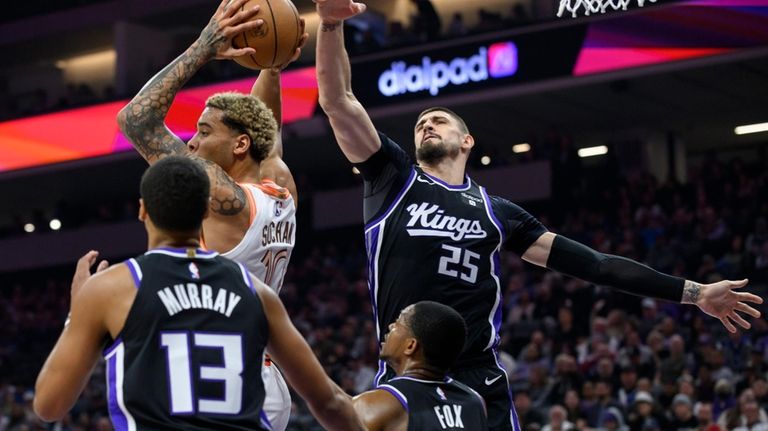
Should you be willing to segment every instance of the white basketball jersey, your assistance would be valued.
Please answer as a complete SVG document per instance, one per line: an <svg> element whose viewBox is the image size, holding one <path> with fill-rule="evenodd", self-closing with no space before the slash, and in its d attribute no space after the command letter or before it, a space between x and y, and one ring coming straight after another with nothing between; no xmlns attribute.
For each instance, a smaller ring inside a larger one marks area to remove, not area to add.
<svg viewBox="0 0 768 431"><path fill-rule="evenodd" d="M279 186L273 182L267 180L259 184L240 184L248 197L251 210L251 224L240 243L232 249L222 255L228 258L241 263L252 273L278 293L281 288L293 248L295 243L296 209L293 198L288 190Z"/></svg>

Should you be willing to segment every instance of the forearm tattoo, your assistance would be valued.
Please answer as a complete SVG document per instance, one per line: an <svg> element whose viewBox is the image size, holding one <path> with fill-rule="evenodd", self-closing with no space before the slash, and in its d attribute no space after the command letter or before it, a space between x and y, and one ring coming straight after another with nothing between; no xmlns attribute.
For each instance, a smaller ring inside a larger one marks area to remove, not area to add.
<svg viewBox="0 0 768 431"><path fill-rule="evenodd" d="M186 149L186 144L165 127L164 120L173 102L175 96L180 89L215 53L215 49L208 44L200 41L210 37L211 30L207 27L201 34L201 39L197 41L183 54L153 77L121 112L118 118L121 128L138 152L147 160L152 162L167 155L184 153Z"/></svg>
<svg viewBox="0 0 768 431"><path fill-rule="evenodd" d="M690 304L696 304L700 296L701 290L701 285L686 279L684 286L683 294L681 303Z"/></svg>
<svg viewBox="0 0 768 431"><path fill-rule="evenodd" d="M340 25L340 23L327 23L323 22L321 25L321 31L326 32L332 32L336 30Z"/></svg>

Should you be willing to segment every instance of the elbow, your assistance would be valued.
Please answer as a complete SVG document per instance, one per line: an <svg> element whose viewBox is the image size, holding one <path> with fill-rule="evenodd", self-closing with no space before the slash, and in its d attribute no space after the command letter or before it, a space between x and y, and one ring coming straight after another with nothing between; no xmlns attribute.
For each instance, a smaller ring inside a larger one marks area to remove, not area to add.
<svg viewBox="0 0 768 431"><path fill-rule="evenodd" d="M33 402L33 409L36 415L42 420L46 422L53 422L61 420L66 414L67 410L58 405L54 402L46 399L44 396L40 396L39 393L36 393Z"/></svg>
<svg viewBox="0 0 768 431"><path fill-rule="evenodd" d="M328 94L321 91L319 95L319 104L321 108L329 117L344 115L348 114L356 100L355 96L349 92L344 92L338 95Z"/></svg>
<svg viewBox="0 0 768 431"><path fill-rule="evenodd" d="M126 135L128 135L129 113L131 105L129 104L125 106L118 112L116 120L120 130Z"/></svg>

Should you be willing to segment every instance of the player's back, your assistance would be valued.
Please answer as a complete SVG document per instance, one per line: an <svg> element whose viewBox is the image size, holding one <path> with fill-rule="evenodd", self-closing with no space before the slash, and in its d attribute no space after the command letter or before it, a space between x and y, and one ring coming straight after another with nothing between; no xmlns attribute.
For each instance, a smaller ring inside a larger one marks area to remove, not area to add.
<svg viewBox="0 0 768 431"><path fill-rule="evenodd" d="M408 431L423 431L468 430L477 431L488 430L484 404L481 397L474 391L465 385L449 378L443 381L434 381L424 380L407 377L395 377L377 388L392 393L401 403L408 414Z"/></svg>
<svg viewBox="0 0 768 431"><path fill-rule="evenodd" d="M260 184L240 184L248 197L251 210L249 227L239 244L222 255L243 264L259 279L276 291L281 288L289 260L295 243L296 209L294 201L287 189L281 187L268 180Z"/></svg>
<svg viewBox="0 0 768 431"><path fill-rule="evenodd" d="M244 267L213 252L190 249L155 249L127 262L136 283L138 290L123 329L113 344L106 350L109 409L116 429L137 430L179 429L194 430L238 430L269 429L263 418L264 387L260 377L263 352L267 343L269 330L262 304Z"/></svg>

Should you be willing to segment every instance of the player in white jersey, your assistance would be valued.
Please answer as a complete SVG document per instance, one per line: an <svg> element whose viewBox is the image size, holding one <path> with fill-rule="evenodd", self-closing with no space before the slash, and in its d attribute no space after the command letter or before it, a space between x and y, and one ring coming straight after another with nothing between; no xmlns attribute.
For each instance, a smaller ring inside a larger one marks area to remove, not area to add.
<svg viewBox="0 0 768 431"><path fill-rule="evenodd" d="M252 48L235 49L231 43L232 38L241 32L255 29L262 25L259 8L243 9L246 0L223 0L197 40L183 53L151 79L117 116L120 128L139 153L151 164L168 155L185 154L201 164L208 174L211 185L209 217L203 222L203 234L206 247L241 262L275 290L280 288L295 239L296 186L290 171L282 159L282 144L280 135L281 105L280 68L261 71L250 94L218 93L209 98L197 124L197 132L187 144L167 128L164 121L177 92L203 65L214 59L228 59L255 52ZM285 430L290 414L290 396L283 378L267 358L264 376L267 395L264 409L275 430ZM304 44L308 36L305 32L300 45ZM301 53L299 48L293 60Z"/></svg>
<svg viewBox="0 0 768 431"><path fill-rule="evenodd" d="M236 246L221 254L226 257L244 264L254 275L278 293L282 285L295 241L296 208L293 196L287 189L279 186L271 180L265 179L259 184L252 184L240 183L249 201L250 215L250 224L241 241ZM203 237L203 245L207 246Z"/></svg>

